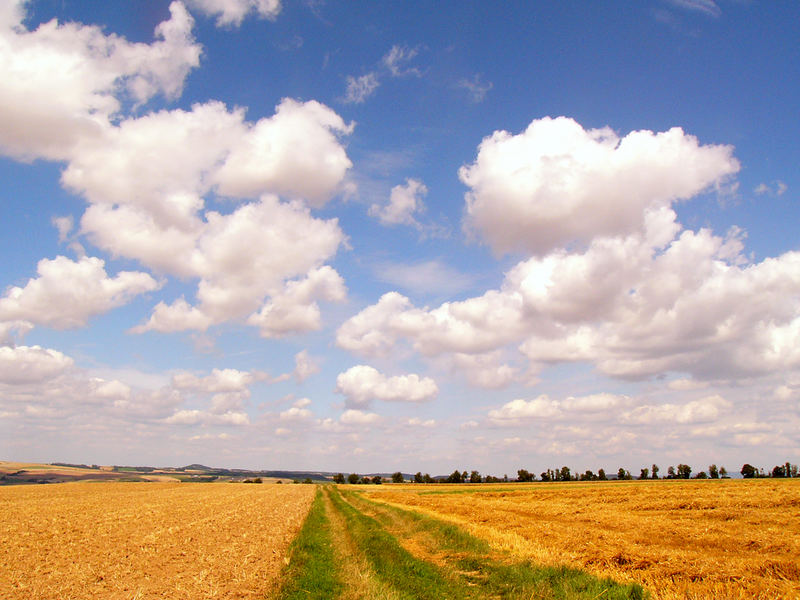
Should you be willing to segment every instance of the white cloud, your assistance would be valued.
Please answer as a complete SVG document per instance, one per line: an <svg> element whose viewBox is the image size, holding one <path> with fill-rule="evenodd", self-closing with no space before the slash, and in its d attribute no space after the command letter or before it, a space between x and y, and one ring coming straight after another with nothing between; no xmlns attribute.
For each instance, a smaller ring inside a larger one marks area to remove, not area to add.
<svg viewBox="0 0 800 600"><path fill-rule="evenodd" d="M372 367L365 365L357 365L338 375L337 380L336 392L346 396L348 406L362 407L368 405L372 399L387 401L412 402L423 402L428 401L436 397L438 393L438 388L434 380L426 377L422 378L415 374L388 377Z"/></svg>
<svg viewBox="0 0 800 600"><path fill-rule="evenodd" d="M672 372L689 374L696 380L750 376L800 367L800 308L790 300L800 294L800 253L792 252L751 265L737 250L741 245L737 231L729 238L716 237L707 230L681 232L671 209L661 209L645 214L645 232L624 237L596 238L584 252L557 251L520 262L507 273L501 288L463 301L445 303L435 308L415 308L408 298L392 291L378 301L343 323L337 333L337 345L365 356L386 356L407 339L414 349L426 355L481 354L497 351L513 344L526 357L533 372L558 362L589 362L608 375L625 378L643 378Z"/></svg>
<svg viewBox="0 0 800 600"><path fill-rule="evenodd" d="M248 318L248 324L259 327L261 336L267 338L281 337L287 334L317 330L321 328L321 317L319 308L315 300L335 301L340 302L345 299L346 291L343 279L328 265L310 272L304 280L288 282L283 292L273 296L259 311Z"/></svg>
<svg viewBox="0 0 800 600"><path fill-rule="evenodd" d="M691 380L691 379L682 378L680 379L676 379L671 381L667 384L669 389L680 391L689 391L706 388L709 384L707 382Z"/></svg>
<svg viewBox="0 0 800 600"><path fill-rule="evenodd" d="M280 413L279 418L282 421L303 421L313 417L313 413L307 407L311 405L311 400L307 398L301 398L293 403L293 406L286 410Z"/></svg>
<svg viewBox="0 0 800 600"><path fill-rule="evenodd" d="M767 184L762 182L753 190L755 194L759 195L782 196L787 191L788 187L783 181L778 180L774 182L774 188Z"/></svg>
<svg viewBox="0 0 800 600"><path fill-rule="evenodd" d="M375 203L369 207L369 215L378 218L383 225L408 225L421 227L414 217L415 213L421 212L425 209L422 199L427 193L427 188L421 181L409 178L404 185L398 185L392 188L389 203L383 207Z"/></svg>
<svg viewBox="0 0 800 600"><path fill-rule="evenodd" d="M73 366L74 362L71 358L55 350L47 349L36 346L20 346L16 347L0 346L0 383L9 384L19 384L38 383L52 379L66 372Z"/></svg>
<svg viewBox="0 0 800 600"><path fill-rule="evenodd" d="M105 264L102 259L85 257L76 262L61 255L53 259L43 259L38 263L37 270L39 277L28 281L25 287L10 287L0 300L0 321L24 320L31 323L61 329L77 328L85 325L90 317L107 312L128 302L135 296L157 289L159 285L150 275L140 272L121 272L114 278L109 278L104 268Z"/></svg>
<svg viewBox="0 0 800 600"><path fill-rule="evenodd" d="M561 410L559 402L552 400L546 395L542 395L532 400L528 401L521 399L515 399L505 404L499 409L490 410L488 414L490 420L496 424L507 425L516 424L520 421L531 419L557 417L561 415Z"/></svg>
<svg viewBox="0 0 800 600"><path fill-rule="evenodd" d="M467 211L465 227L479 234L499 253L520 249L540 254L578 242L585 243L599 235L625 235L644 230L644 216L647 210L667 207L673 202L691 197L738 171L739 167L730 146L700 145L697 139L676 128L657 134L650 131L634 131L621 139L609 128L586 130L571 118L535 119L522 134L515 135L499 130L481 142L475 163L460 168L459 177L471 190L466 196Z"/></svg>
<svg viewBox="0 0 800 600"><path fill-rule="evenodd" d="M459 372L463 374L471 385L486 389L496 389L505 387L517 379L517 369L507 364L502 363L501 353L498 351L481 354L454 353L452 359L453 367Z"/></svg>
<svg viewBox="0 0 800 600"><path fill-rule="evenodd" d="M172 99L181 93L184 80L191 69L198 66L201 48L191 37L193 20L179 1L170 5L170 19L158 25L155 32L156 40L153 44L133 43L113 34L107 35L98 27L73 23L59 24L54 20L43 24L35 31L26 31L22 24L23 12L19 3L11 15L4 13L5 27L0 28L0 43L4 59L0 67L0 78L4 83L0 92L0 150L16 158L29 159L40 157L56 160L69 158L77 142L101 136L109 128L110 118L121 110L120 96L127 96L135 102L142 104L159 92Z"/></svg>
<svg viewBox="0 0 800 600"><path fill-rule="evenodd" d="M459 88L462 88L468 91L471 100L475 103L481 103L485 98L487 93L492 89L493 85L491 82L483 82L480 75L476 74L472 79L461 79L457 84Z"/></svg>
<svg viewBox="0 0 800 600"><path fill-rule="evenodd" d="M411 427L415 427L432 428L436 426L437 422L433 419L426 420L424 421L416 417L414 417L407 420L406 424Z"/></svg>
<svg viewBox="0 0 800 600"><path fill-rule="evenodd" d="M718 395L715 395L681 404L643 405L621 415L621 420L626 423L641 424L675 423L686 424L701 423L714 421L718 418L723 410L731 407L731 403Z"/></svg>
<svg viewBox="0 0 800 600"><path fill-rule="evenodd" d="M222 27L239 26L249 14L254 13L260 17L272 20L276 19L282 8L281 0L186 0L189 6L209 16L217 16L217 25Z"/></svg>
<svg viewBox="0 0 800 600"><path fill-rule="evenodd" d="M344 285L338 274L329 267L318 268L320 264L334 254L344 237L335 220L325 221L311 217L308 210L297 204L283 204L268 195L259 202L242 206L231 215L225 216L213 212L207 213L208 222L194 252L197 273L201 278L198 288L198 306L191 306L182 299L171 305L159 304L147 323L133 330L138 333L148 330L173 331L190 328L203 330L213 324L250 317L250 323L259 326L265 336L285 335L296 325L301 332L319 327L319 311L314 299L341 301L344 296ZM305 274L307 279L283 283L283 279ZM278 316L292 316L292 322L281 323ZM262 306L266 296L272 299ZM254 316L260 305L263 310Z"/></svg>
<svg viewBox="0 0 800 600"><path fill-rule="evenodd" d="M669 0L674 6L681 8L697 12L700 12L712 17L719 17L722 13L722 11L714 0Z"/></svg>
<svg viewBox="0 0 800 600"><path fill-rule="evenodd" d="M372 72L357 78L350 76L346 77L347 86L345 96L343 100L345 103L360 104L366 101L367 98L371 96L380 85L377 75Z"/></svg>
<svg viewBox="0 0 800 600"><path fill-rule="evenodd" d="M240 392L248 389L251 384L259 379L258 375L250 372L233 369L220 369L214 368L210 374L204 377L200 377L188 372L180 372L173 375L172 386L176 389L194 391L204 393Z"/></svg>
<svg viewBox="0 0 800 600"><path fill-rule="evenodd" d="M382 59L382 63L390 72L393 77L400 77L410 75L420 77L421 73L419 69L415 67L403 67L418 55L418 49L399 45L394 45Z"/></svg>
<svg viewBox="0 0 800 600"><path fill-rule="evenodd" d="M295 355L295 367L293 374L297 382L301 383L313 375L320 371L320 367L314 357L309 354L307 350L303 350Z"/></svg>
<svg viewBox="0 0 800 600"><path fill-rule="evenodd" d="M363 425L374 424L380 421L380 416L374 413L370 413L355 409L348 409L340 416L339 422L345 425Z"/></svg>

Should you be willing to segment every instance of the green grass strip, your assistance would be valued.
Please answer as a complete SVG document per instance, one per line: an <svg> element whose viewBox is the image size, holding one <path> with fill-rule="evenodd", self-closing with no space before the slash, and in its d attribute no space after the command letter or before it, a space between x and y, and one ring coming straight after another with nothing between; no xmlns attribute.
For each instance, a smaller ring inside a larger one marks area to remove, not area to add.
<svg viewBox="0 0 800 600"><path fill-rule="evenodd" d="M488 543L453 524L413 511L369 500L360 494L347 493L348 500L357 506L368 506L382 524L404 530L410 537L416 532L426 533L433 542L436 550L447 550L459 554L449 562L449 575L461 579L470 586L467 597L517 598L521 597L551 600L643 600L650 595L638 584L620 584L609 578L599 578L582 570L566 567L551 567L536 565L529 561L511 562L490 558ZM405 537L402 531L399 536Z"/></svg>
<svg viewBox="0 0 800 600"><path fill-rule="evenodd" d="M325 600L335 598L341 593L343 586L338 573L333 547L331 525L325 510L325 506L321 491L318 487L316 495L304 524L289 550L290 562L283 574L284 584L278 597L280 600L315 599Z"/></svg>
<svg viewBox="0 0 800 600"><path fill-rule="evenodd" d="M367 558L377 577L393 588L400 597L412 600L460 599L474 597L463 585L455 585L443 576L435 565L417 558L401 547L396 538L382 528L378 521L362 513L345 501L334 487L330 492L330 497L335 508L341 513L348 525L348 533Z"/></svg>

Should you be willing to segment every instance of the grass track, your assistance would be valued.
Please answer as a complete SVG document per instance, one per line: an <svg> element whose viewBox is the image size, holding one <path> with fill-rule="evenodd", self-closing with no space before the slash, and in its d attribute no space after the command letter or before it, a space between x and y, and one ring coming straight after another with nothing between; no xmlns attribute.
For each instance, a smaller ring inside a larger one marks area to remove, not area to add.
<svg viewBox="0 0 800 600"><path fill-rule="evenodd" d="M315 498L304 524L290 550L290 563L284 573L284 585L279 596L280 600L315 599L325 600L338 597L343 589L334 555L333 536L322 493L318 488Z"/></svg>
<svg viewBox="0 0 800 600"><path fill-rule="evenodd" d="M351 491L340 491L337 487L326 486L317 495L306 522L292 548L291 561L284 574L285 584L280 596L281 600L302 598L381 599L427 599L534 598L558 600L637 600L648 597L639 585L622 585L608 579L600 579L581 571L565 567L539 567L527 562L514 562L490 549L487 543L456 526L416 512L368 500Z"/></svg>

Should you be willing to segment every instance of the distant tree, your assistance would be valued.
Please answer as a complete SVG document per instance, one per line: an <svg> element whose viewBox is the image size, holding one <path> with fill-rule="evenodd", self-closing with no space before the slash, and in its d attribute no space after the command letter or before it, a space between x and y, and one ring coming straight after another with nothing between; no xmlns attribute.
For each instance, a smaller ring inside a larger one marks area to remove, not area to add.
<svg viewBox="0 0 800 600"><path fill-rule="evenodd" d="M357 473L352 473L347 476L347 480L349 484L356 484L360 481L360 477Z"/></svg>
<svg viewBox="0 0 800 600"><path fill-rule="evenodd" d="M559 474L559 480L562 481L570 481L571 479L571 473L569 467L565 466L564 466L560 469Z"/></svg>
<svg viewBox="0 0 800 600"><path fill-rule="evenodd" d="M469 481L471 483L481 483L482 479L480 474L478 471L474 470L470 472Z"/></svg>
<svg viewBox="0 0 800 600"><path fill-rule="evenodd" d="M779 466L775 466L772 471L771 473L771 477L776 478L784 478L785 476L785 472L784 467L785 466L781 465Z"/></svg>
<svg viewBox="0 0 800 600"><path fill-rule="evenodd" d="M586 470L583 474L580 475L580 480L583 481L587 481L596 480L597 476L590 470Z"/></svg>
<svg viewBox="0 0 800 600"><path fill-rule="evenodd" d="M677 468L677 477L683 479L689 479L692 471L691 467L685 464L679 464Z"/></svg>
<svg viewBox="0 0 800 600"><path fill-rule="evenodd" d="M404 482L404 478L402 473L400 472L396 472L394 473L393 473L391 478L393 483L402 483Z"/></svg>
<svg viewBox="0 0 800 600"><path fill-rule="evenodd" d="M518 472L517 481L522 482L529 482L533 481L535 477L530 472L525 469L519 469Z"/></svg>
<svg viewBox="0 0 800 600"><path fill-rule="evenodd" d="M697 473L694 478L697 479L706 479L708 478L707 474L703 471Z"/></svg>
<svg viewBox="0 0 800 600"><path fill-rule="evenodd" d="M655 480L656 479L658 479L659 468L658 465L654 464L651 467L651 478Z"/></svg>
<svg viewBox="0 0 800 600"><path fill-rule="evenodd" d="M490 475L486 475L484 479L485 484L486 483L498 483L502 482L502 479L498 477Z"/></svg>
<svg viewBox="0 0 800 600"><path fill-rule="evenodd" d="M337 473L337 474L333 476L333 482L339 484L343 484L345 481L345 476L341 473Z"/></svg>
<svg viewBox="0 0 800 600"><path fill-rule="evenodd" d="M503 481L507 483L509 480L509 479L507 474L504 474L503 479Z"/></svg>
<svg viewBox="0 0 800 600"><path fill-rule="evenodd" d="M793 464L794 465L790 465L790 472L789 477L793 478L797 478L798 476L798 466Z"/></svg>
<svg viewBox="0 0 800 600"><path fill-rule="evenodd" d="M716 464L711 464L708 468L708 474L711 479L718 479L719 477L719 470Z"/></svg>
<svg viewBox="0 0 800 600"><path fill-rule="evenodd" d="M462 473L458 470L454 470L454 472L449 475L446 481L448 483L462 483L463 481Z"/></svg>
<svg viewBox="0 0 800 600"><path fill-rule="evenodd" d="M724 479L729 478L728 475L728 473L725 467L724 466L720 468L719 471L720 478Z"/></svg>
<svg viewBox="0 0 800 600"><path fill-rule="evenodd" d="M371 482L374 484L382 484L382 478L380 475L376 475L372 478Z"/></svg>
<svg viewBox="0 0 800 600"><path fill-rule="evenodd" d="M540 475L541 481L546 482L547 482L551 481L550 476L550 470L543 472Z"/></svg>
<svg viewBox="0 0 800 600"><path fill-rule="evenodd" d="M461 475L461 481L464 483L468 482L469 476L466 470L464 470Z"/></svg>
<svg viewBox="0 0 800 600"><path fill-rule="evenodd" d="M434 479L427 473L425 473L423 477L423 483L433 483L434 481Z"/></svg>
<svg viewBox="0 0 800 600"><path fill-rule="evenodd" d="M675 477L675 469L673 466L669 466L667 472L667 478L670 479L674 479Z"/></svg>
<svg viewBox="0 0 800 600"><path fill-rule="evenodd" d="M755 478L758 474L756 468L749 464L750 463L745 463L742 467L740 471L742 477L747 479L751 478Z"/></svg>
<svg viewBox="0 0 800 600"><path fill-rule="evenodd" d="M309 478L308 477L304 479L302 483L305 484L311 484L314 482ZM257 482L260 483L260 481Z"/></svg>
<svg viewBox="0 0 800 600"><path fill-rule="evenodd" d="M632 479L630 472L621 467L618 469L618 473L617 476L618 480L628 480Z"/></svg>
<svg viewBox="0 0 800 600"><path fill-rule="evenodd" d="M414 476L414 482L417 483L423 483L424 481L423 476L421 472L417 472Z"/></svg>
<svg viewBox="0 0 800 600"><path fill-rule="evenodd" d="M649 478L649 469L647 468L641 468L640 473L639 479L641 480L645 480Z"/></svg>
<svg viewBox="0 0 800 600"><path fill-rule="evenodd" d="M368 484L372 483L372 479L369 476L365 475L360 479L359 483L362 484Z"/></svg>
<svg viewBox="0 0 800 600"><path fill-rule="evenodd" d="M598 469L598 480L603 481L607 481L607 477L605 472L603 468Z"/></svg>

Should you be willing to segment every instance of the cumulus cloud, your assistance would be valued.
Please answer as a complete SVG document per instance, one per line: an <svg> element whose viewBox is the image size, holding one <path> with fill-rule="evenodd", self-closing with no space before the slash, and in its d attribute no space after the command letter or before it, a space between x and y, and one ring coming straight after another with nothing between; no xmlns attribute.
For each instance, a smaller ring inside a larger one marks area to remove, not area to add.
<svg viewBox="0 0 800 600"><path fill-rule="evenodd" d="M380 84L376 73L372 72L355 78L349 75L346 79L347 84L345 96L343 102L351 104L360 104L364 102L376 91Z"/></svg>
<svg viewBox="0 0 800 600"><path fill-rule="evenodd" d="M499 130L481 142L475 163L460 168L459 177L470 189L466 196L466 228L483 237L497 254L520 249L540 254L577 243L585 243L600 235L627 235L644 229L644 216L647 210L667 207L673 202L691 197L737 172L740 164L732 157L732 146L700 145L697 139L677 127L665 132L635 131L621 139L609 128L586 130L571 118L536 119L519 135Z"/></svg>
<svg viewBox="0 0 800 600"><path fill-rule="evenodd" d="M156 289L160 286L149 274L138 272L120 272L115 278L109 278L105 270L105 262L100 258L85 257L76 262L61 255L53 259L43 259L38 263L37 270L39 277L30 279L24 287L10 287L0 300L0 321L23 320L34 324L61 329L77 328L85 325L90 317L107 312L130 301L133 297Z"/></svg>
<svg viewBox="0 0 800 600"><path fill-rule="evenodd" d="M387 401L410 402L423 402L428 401L436 397L438 393L438 388L434 380L426 377L422 378L415 374L388 377L374 368L366 365L357 365L338 375L337 380L336 392L345 396L348 406L361 407L368 405L372 399Z"/></svg>
<svg viewBox="0 0 800 600"><path fill-rule="evenodd" d="M247 16L254 13L261 18L275 20L281 11L282 7L281 0L186 0L189 6L209 16L217 16L217 25L222 27L239 26Z"/></svg>
<svg viewBox="0 0 800 600"><path fill-rule="evenodd" d="M260 374L234 369L220 369L214 368L210 374L204 377L199 377L189 372L179 372L172 376L172 386L176 389L207 393L240 392L247 390L252 383L262 378Z"/></svg>
<svg viewBox="0 0 800 600"><path fill-rule="evenodd" d="M110 128L110 118L121 110L121 96L142 104L159 93L174 99L181 93L184 81L190 70L198 66L201 48L192 38L193 20L179 1L170 5L170 19L158 25L155 32L156 41L151 44L133 43L113 34L106 35L101 28L73 23L60 24L55 20L42 24L34 31L27 31L22 24L24 14L22 2L6 13L0 28L0 43L4 48L0 76L4 82L0 96L0 149L10 156L27 160L39 157L55 160L68 159L79 141L100 137Z"/></svg>
<svg viewBox="0 0 800 600"><path fill-rule="evenodd" d="M312 418L313 414L312 411L307 408L311 403L310 399L306 398L302 398L294 402L292 407L280 413L279 418L282 421L303 421Z"/></svg>
<svg viewBox="0 0 800 600"><path fill-rule="evenodd" d="M380 421L380 416L374 413L371 413L355 409L348 409L340 416L339 422L345 425L365 425L374 424Z"/></svg>
<svg viewBox="0 0 800 600"><path fill-rule="evenodd" d="M321 328L321 316L316 300L335 301L344 301L346 293L343 279L329 265L310 272L304 280L290 281L279 295L275 295L263 306L259 312L250 316L247 322L259 328L262 337L268 338L281 337L289 333L313 331Z"/></svg>
<svg viewBox="0 0 800 600"><path fill-rule="evenodd" d="M295 355L295 367L293 374L297 382L301 383L313 375L320 371L320 367L314 357L309 354L307 350L303 350Z"/></svg>
<svg viewBox="0 0 800 600"><path fill-rule="evenodd" d="M0 346L0 383L9 384L20 384L37 383L52 379L64 373L72 367L74 362L71 358L55 350L42 348L38 346L20 346L14 347Z"/></svg>
<svg viewBox="0 0 800 600"><path fill-rule="evenodd" d="M389 203L383 206L376 204L370 205L369 215L378 218L383 225L410 225L420 228L419 224L414 217L414 213L421 212L425 209L422 199L427 193L427 188L421 181L409 178L404 185L398 185L392 188Z"/></svg>
<svg viewBox="0 0 800 600"><path fill-rule="evenodd" d="M697 380L749 376L800 367L800 309L792 300L800 290L800 253L791 252L753 264L736 251L742 247L737 234L722 239L707 230L681 231L670 208L645 214L645 232L624 237L597 237L584 252L556 251L520 262L507 273L501 288L463 301L445 303L435 308L417 308L405 297L393 291L342 324L337 333L337 345L365 356L385 356L405 340L425 355L484 354L515 344L535 370L557 362L589 362L608 375L625 378L643 378L671 372L691 374Z"/></svg>
<svg viewBox="0 0 800 600"><path fill-rule="evenodd" d="M683 404L644 405L622 414L621 418L623 422L634 424L645 424L674 423L687 424L709 422L716 420L724 410L731 407L730 403L719 395L713 395Z"/></svg>

